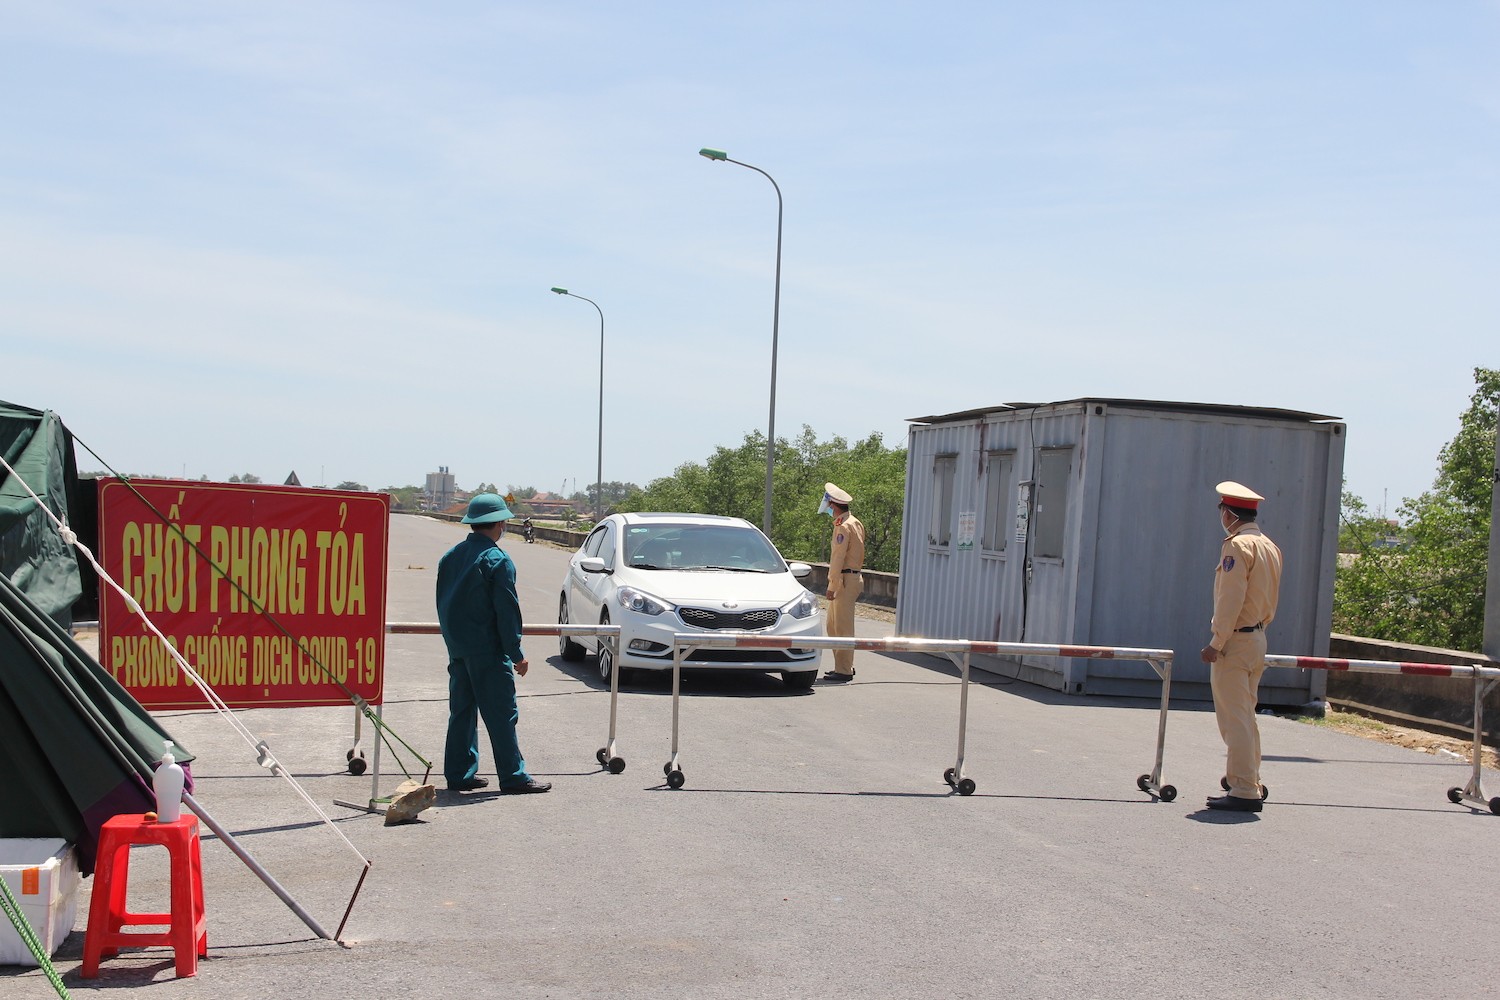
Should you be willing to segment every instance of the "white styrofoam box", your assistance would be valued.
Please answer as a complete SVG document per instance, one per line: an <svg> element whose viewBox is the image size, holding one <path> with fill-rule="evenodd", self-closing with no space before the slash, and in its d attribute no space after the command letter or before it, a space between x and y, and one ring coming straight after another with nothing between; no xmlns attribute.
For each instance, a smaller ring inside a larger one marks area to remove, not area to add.
<svg viewBox="0 0 1500 1000"><path fill-rule="evenodd" d="M74 928L80 880L74 846L60 838L0 838L0 873L47 954L53 954ZM0 915L0 965L38 966L37 962L9 920Z"/></svg>

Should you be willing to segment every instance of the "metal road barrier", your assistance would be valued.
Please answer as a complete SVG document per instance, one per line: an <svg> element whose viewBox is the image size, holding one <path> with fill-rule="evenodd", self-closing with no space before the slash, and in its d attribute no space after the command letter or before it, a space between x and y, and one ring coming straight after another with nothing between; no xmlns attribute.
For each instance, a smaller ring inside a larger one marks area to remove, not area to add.
<svg viewBox="0 0 1500 1000"><path fill-rule="evenodd" d="M1396 674L1457 678L1471 677L1473 681L1473 734L1472 773L1468 784L1462 788L1455 786L1447 789L1447 798L1454 804L1468 803L1486 808L1500 816L1500 797L1485 799L1481 787L1483 714L1483 700L1500 681L1500 667L1478 664L1439 664L1412 662L1338 659L1287 655L1266 655L1267 666L1365 673Z"/></svg>
<svg viewBox="0 0 1500 1000"><path fill-rule="evenodd" d="M902 637L898 636L881 638L825 637L816 638L767 636L733 633L711 635L677 633L673 642L672 715L671 757L663 768L669 788L677 789L686 784L679 757L680 675L686 651L707 648L752 648L767 649L810 648L916 652L947 655L959 660L961 675L958 740L955 765L945 770L942 779L962 796L972 795L977 786L964 772L970 665L972 654L1102 659L1135 659L1147 661L1163 680L1153 771L1137 778L1137 787L1170 803L1178 794L1174 786L1160 784L1173 655L1172 650L1092 646L1074 646Z"/></svg>
<svg viewBox="0 0 1500 1000"><path fill-rule="evenodd" d="M614 653L614 667L611 672L610 685L610 704L608 733L605 746L595 752L595 760L612 774L622 773L627 765L624 758L618 754L616 747L618 689L620 673L618 648L620 627L616 625L522 624L523 636L597 636L609 641ZM394 622L386 625L387 634L408 634L441 635L438 623ZM379 762L379 742L374 749L377 775ZM356 742L359 733L356 727Z"/></svg>

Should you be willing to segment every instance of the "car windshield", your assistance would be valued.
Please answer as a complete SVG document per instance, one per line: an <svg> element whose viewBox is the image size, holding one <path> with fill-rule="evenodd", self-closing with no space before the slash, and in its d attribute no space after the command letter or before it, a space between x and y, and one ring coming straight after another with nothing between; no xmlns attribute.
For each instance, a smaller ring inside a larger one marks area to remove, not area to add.
<svg viewBox="0 0 1500 1000"><path fill-rule="evenodd" d="M786 565L764 535L755 529L736 525L634 524L626 526L623 544L626 565L633 568L650 570L715 571L759 573L778 573L786 571Z"/></svg>

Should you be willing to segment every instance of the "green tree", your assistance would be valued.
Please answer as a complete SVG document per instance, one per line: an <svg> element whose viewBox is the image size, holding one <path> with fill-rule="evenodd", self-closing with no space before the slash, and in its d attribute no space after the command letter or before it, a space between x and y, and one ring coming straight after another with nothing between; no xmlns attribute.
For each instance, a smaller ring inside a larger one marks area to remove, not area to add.
<svg viewBox="0 0 1500 1000"><path fill-rule="evenodd" d="M231 475L227 481L232 484L257 484L262 482L261 477L249 473L241 475Z"/></svg>
<svg viewBox="0 0 1500 1000"><path fill-rule="evenodd" d="M1432 489L1401 504L1401 545L1383 547L1373 544L1365 530L1372 519L1357 498L1344 495L1345 528L1354 544L1355 556L1337 572L1334 607L1335 630L1374 638L1476 652L1481 650L1497 421L1500 404L1500 370L1474 369L1476 387L1467 410L1460 417L1460 432L1439 452L1439 470Z"/></svg>
<svg viewBox="0 0 1500 1000"><path fill-rule="evenodd" d="M340 483L335 488L342 491L368 492L369 488L365 485L354 481L347 480Z"/></svg>
<svg viewBox="0 0 1500 1000"><path fill-rule="evenodd" d="M381 490L392 497L392 510L411 511L420 510L421 500L424 488L420 486L412 485L399 487L392 485Z"/></svg>
<svg viewBox="0 0 1500 1000"><path fill-rule="evenodd" d="M787 558L826 561L832 535L827 518L817 513L826 482L836 482L855 498L852 510L867 527L866 566L873 570L894 571L898 568L905 485L906 449L887 449L878 433L851 446L841 436L820 442L812 428L805 426L795 441L778 438L773 483L773 541ZM737 448L719 447L702 463L685 463L670 476L655 480L644 489L623 498L616 509L713 513L741 517L759 526L764 518L766 436L754 431Z"/></svg>

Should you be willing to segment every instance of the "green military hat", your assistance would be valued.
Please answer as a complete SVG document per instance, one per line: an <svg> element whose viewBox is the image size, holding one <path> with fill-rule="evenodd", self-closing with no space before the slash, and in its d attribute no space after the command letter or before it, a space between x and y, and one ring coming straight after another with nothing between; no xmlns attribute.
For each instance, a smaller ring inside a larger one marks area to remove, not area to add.
<svg viewBox="0 0 1500 1000"><path fill-rule="evenodd" d="M471 498L466 513L461 523L470 524L485 524L508 520L515 516L502 497L494 493L480 493Z"/></svg>

